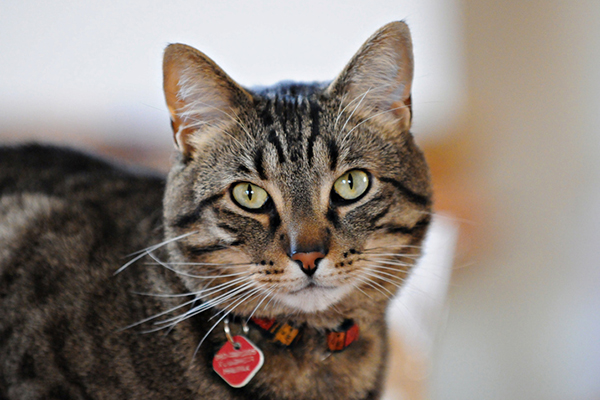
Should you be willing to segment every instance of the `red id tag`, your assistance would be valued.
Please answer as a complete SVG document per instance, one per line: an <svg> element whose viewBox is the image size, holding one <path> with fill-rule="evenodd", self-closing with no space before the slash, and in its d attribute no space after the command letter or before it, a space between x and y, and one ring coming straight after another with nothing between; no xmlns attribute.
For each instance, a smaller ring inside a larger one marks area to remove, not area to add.
<svg viewBox="0 0 600 400"><path fill-rule="evenodd" d="M239 388L245 386L261 368L264 362L264 356L260 349L243 336L233 336L234 343L239 344L239 348L236 349L230 341L227 341L221 349L216 354L213 359L213 369L220 376L231 386L235 388Z"/></svg>

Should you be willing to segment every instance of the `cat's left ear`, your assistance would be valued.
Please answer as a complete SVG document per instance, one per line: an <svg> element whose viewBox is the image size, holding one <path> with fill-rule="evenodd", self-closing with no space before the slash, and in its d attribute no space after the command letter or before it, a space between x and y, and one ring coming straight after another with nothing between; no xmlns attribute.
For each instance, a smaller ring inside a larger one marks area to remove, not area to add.
<svg viewBox="0 0 600 400"><path fill-rule="evenodd" d="M399 132L407 131L410 127L412 115L411 110L411 90L414 66L411 36L408 26L403 21L397 21L385 25L368 39L355 55L342 72L328 88L329 94L342 98L342 104L349 111L363 120L367 119L384 127L384 129Z"/></svg>
<svg viewBox="0 0 600 400"><path fill-rule="evenodd" d="M167 104L170 113L176 146L186 158L193 157L196 151L201 147L202 143L214 135L230 129L236 125L238 116L243 107L247 106L251 100L251 95L247 92L225 73L220 67L204 54L189 46L181 44L170 44L165 51L163 65L164 90Z"/></svg>

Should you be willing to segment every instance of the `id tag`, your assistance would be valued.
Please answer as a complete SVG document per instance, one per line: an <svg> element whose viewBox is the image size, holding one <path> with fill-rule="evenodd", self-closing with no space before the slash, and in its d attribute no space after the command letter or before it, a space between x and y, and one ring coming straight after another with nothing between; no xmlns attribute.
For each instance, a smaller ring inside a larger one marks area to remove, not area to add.
<svg viewBox="0 0 600 400"><path fill-rule="evenodd" d="M245 386L255 375L260 369L264 362L264 356L260 349L243 336L239 335L233 337L233 342L240 346L236 349L233 344L228 340L216 354L213 359L213 370L220 376L231 386L235 388L239 388Z"/></svg>

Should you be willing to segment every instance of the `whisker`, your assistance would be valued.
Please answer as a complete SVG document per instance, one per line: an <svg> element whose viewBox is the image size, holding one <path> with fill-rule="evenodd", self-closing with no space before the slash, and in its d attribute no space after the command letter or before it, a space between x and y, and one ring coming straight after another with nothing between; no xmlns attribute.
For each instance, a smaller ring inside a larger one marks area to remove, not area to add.
<svg viewBox="0 0 600 400"><path fill-rule="evenodd" d="M206 296L206 295L218 292L231 286L233 286L244 281L249 280L249 276L247 277L242 277L231 280L218 285L207 289L205 288L196 292L191 292L179 294L161 294L138 292L133 292L134 294L161 298L175 298L180 297L195 296L198 298L203 295Z"/></svg>
<svg viewBox="0 0 600 400"><path fill-rule="evenodd" d="M191 363L195 359L198 352L201 346L211 332L215 329L217 325L231 313L240 304L245 301L247 297L245 297L242 299L237 303L218 320L216 322L207 332L201 340L196 348L192 357Z"/></svg>
<svg viewBox="0 0 600 400"><path fill-rule="evenodd" d="M374 250L400 250L406 248L412 248L421 249L424 247L420 245L403 245L397 244L399 245L393 245L381 247L375 247L363 249L362 253L367 252Z"/></svg>
<svg viewBox="0 0 600 400"><path fill-rule="evenodd" d="M132 256L137 254L137 256L119 268L114 274L115 276L121 272L129 266L138 260L150 253L170 243L198 233L198 231L194 231L176 237L171 239L166 240L158 244L149 247L145 249L140 250L127 256Z"/></svg>
<svg viewBox="0 0 600 400"><path fill-rule="evenodd" d="M188 116L189 119L193 120L193 123L187 123L180 128L183 129L193 129L198 128L204 125L214 126L222 133L228 136L233 140L241 147L243 145L236 137L221 126L220 127L218 123L213 125L212 120L207 121L198 119L194 117ZM233 122L237 124L241 127L241 124L235 119L231 118ZM247 134L244 128L242 128L245 132ZM215 107L211 107L215 109ZM221 111L223 110L218 110Z"/></svg>
<svg viewBox="0 0 600 400"><path fill-rule="evenodd" d="M183 119L188 118L192 119L196 123L204 124L204 120L200 120L194 116L198 113L197 106L202 106L219 112L223 114L240 127L248 137L250 139L254 139L249 130L241 121L233 109L231 109L235 116L235 117L223 110L219 108L204 102L197 100L191 101L183 112L179 113L179 116ZM236 142L241 145L241 144L236 138L229 134ZM190 126L194 127L194 123Z"/></svg>
<svg viewBox="0 0 600 400"><path fill-rule="evenodd" d="M388 292L391 296L391 297L395 296L395 293L393 293L390 291L384 286L373 280L370 280L372 283L380 287L384 290ZM381 279L385 281L385 279L383 279L375 274L373 274L365 270L362 270L362 273L366 275L370 276L377 279Z"/></svg>
<svg viewBox="0 0 600 400"><path fill-rule="evenodd" d="M431 300L435 301L439 303L439 300L434 297L429 293L422 289L411 286L406 284L406 280L398 277L395 278L401 279L401 283L394 281L382 276L378 276L377 278L385 281L395 286L399 289L406 290L410 290L424 295ZM382 271L376 271L372 269L369 269L372 273L376 275L385 273Z"/></svg>
<svg viewBox="0 0 600 400"><path fill-rule="evenodd" d="M360 100L346 120L344 124L340 130L340 132L343 132L347 124L350 120L362 102L371 89L370 87L362 96ZM347 137L348 135L344 136Z"/></svg>
<svg viewBox="0 0 600 400"><path fill-rule="evenodd" d="M401 287L405 285L406 280L402 278L386 272L385 271L381 271L374 268L367 267L366 270L371 272L372 274L371 276L377 277L377 278L396 285L397 287Z"/></svg>
<svg viewBox="0 0 600 400"><path fill-rule="evenodd" d="M358 95L351 101L347 104L341 112L339 112L334 125L333 131L335 132L338 121L341 116L350 105L356 101L360 96L360 102L355 108L350 116L346 121L347 123L356 110L360 104L364 99L369 92L373 91L377 91L385 88L390 86L390 84L385 84L375 87L371 87L364 92ZM340 109L347 96L345 94L340 103ZM346 125L345 123L344 126L340 131L342 133Z"/></svg>
<svg viewBox="0 0 600 400"><path fill-rule="evenodd" d="M358 259L360 260L371 261L391 265L406 266L410 266L414 265L418 262L418 258L408 257L408 261L400 260L405 257L399 255L393 256L382 256L375 254L373 254L366 257Z"/></svg>
<svg viewBox="0 0 600 400"><path fill-rule="evenodd" d="M150 321L157 318L177 310L196 301L196 299L192 300L184 303L170 309L162 312L155 315L142 320L135 323L127 326L118 330L117 332L121 332L134 327Z"/></svg>
<svg viewBox="0 0 600 400"><path fill-rule="evenodd" d="M377 267L370 267L368 266L364 268L374 277L383 281L387 283L397 283L402 286L406 281L406 279L397 276L388 272L377 269Z"/></svg>
<svg viewBox="0 0 600 400"><path fill-rule="evenodd" d="M169 270L183 276L195 278L204 279L218 277L228 277L244 275L250 274L246 271L238 273L219 275L212 275L206 276L190 274L176 269L171 267L157 258L153 253L149 253L149 256L153 259L160 265Z"/></svg>
<svg viewBox="0 0 600 400"><path fill-rule="evenodd" d="M362 293L369 298L369 299L374 300L372 297L363 290L361 289L359 285L352 283L351 285L356 289Z"/></svg>
<svg viewBox="0 0 600 400"><path fill-rule="evenodd" d="M272 301L275 300L274 304L274 308L276 307L279 300L277 299L275 295L277 285L278 287L279 285L277 284L273 286L272 294L274 295L269 299L269 301L264 305L263 309L267 309L267 308Z"/></svg>
<svg viewBox="0 0 600 400"><path fill-rule="evenodd" d="M228 300L249 288L253 286L253 282L249 282L230 292L225 293L220 295L215 298L205 302L194 308L180 315L164 320L155 322L156 325L163 325L168 324L175 321L174 325L175 324L201 313L220 304Z"/></svg>
<svg viewBox="0 0 600 400"><path fill-rule="evenodd" d="M342 97L338 107L336 119L334 123L334 126L332 130L334 133L336 130L337 124L342 114L350 104L354 101L355 101L358 96L349 103L342 110L342 106L345 101L347 97L347 94L344 94Z"/></svg>
<svg viewBox="0 0 600 400"><path fill-rule="evenodd" d="M174 294L160 294L156 293L138 292L131 292L131 293L136 295L152 297L161 298L173 298L184 297L195 296L196 294L197 293L193 292Z"/></svg>
<svg viewBox="0 0 600 400"><path fill-rule="evenodd" d="M186 237L194 234L198 233L198 231L195 231L187 233L174 238L166 240L160 243L152 245L148 247L134 252L127 255L125 256L128 257L133 256L148 251L152 251L157 248L169 243Z"/></svg>
<svg viewBox="0 0 600 400"><path fill-rule="evenodd" d="M249 317L247 318L246 323L248 323L251 319L260 306L270 295L274 293L275 290L278 285L276 284L269 290L267 290L265 295L261 301L259 302L251 313Z"/></svg>
<svg viewBox="0 0 600 400"><path fill-rule="evenodd" d="M383 257L404 257L414 259L421 257L421 256L422 255L418 254L396 253L379 253L367 252L363 252L363 254L367 254L368 256Z"/></svg>
<svg viewBox="0 0 600 400"><path fill-rule="evenodd" d="M347 108L360 98L362 95L364 99L364 97L368 92L368 90L358 95L345 106L338 114L332 131L336 131L337 124L340 118ZM346 94L340 103L340 106L338 107L338 111L340 109L343 103L347 96L347 94Z"/></svg>
<svg viewBox="0 0 600 400"><path fill-rule="evenodd" d="M397 262L393 261L389 261L386 259L372 259L368 258L370 259L363 259L366 261L372 262L384 265L392 265L406 267L411 267L415 264L409 263Z"/></svg>
<svg viewBox="0 0 600 400"><path fill-rule="evenodd" d="M214 303L210 302L201 303L199 306L193 308L185 313L168 319L155 322L154 325L162 325L157 327L150 330L144 331L144 333L150 333L157 332L161 330L167 330L165 335L169 333L178 324L182 322L229 300L232 298L238 298L243 295L237 292L230 294L224 294L229 296L220 300ZM244 289L245 290L251 285L247 285ZM221 297L225 295L219 296Z"/></svg>
<svg viewBox="0 0 600 400"><path fill-rule="evenodd" d="M213 294L240 283L251 280L251 275L239 277L235 279L229 280L216 286L206 288L206 286L201 290L198 293L199 296L206 296L210 294Z"/></svg>
<svg viewBox="0 0 600 400"><path fill-rule="evenodd" d="M261 285L260 287L257 287L251 290L247 295L256 294L260 295L260 293L265 285ZM217 316L229 308L229 306L226 306L226 307L220 310L216 313L210 318L208 319L210 320L214 319Z"/></svg>
<svg viewBox="0 0 600 400"><path fill-rule="evenodd" d="M375 281L374 283L371 279L364 277L356 277L356 279L363 283L368 285L380 293L385 297L389 299L395 295L392 294L388 291L389 294L384 293L383 291L374 285Z"/></svg>
<svg viewBox="0 0 600 400"><path fill-rule="evenodd" d="M405 105L397 107L391 109L380 112L369 117L363 120L352 128L345 136L343 140L347 140L345 139L356 129L361 125L370 120L380 115L397 110L403 108L408 108L406 107L408 106Z"/></svg>
<svg viewBox="0 0 600 400"><path fill-rule="evenodd" d="M381 265L375 263L374 265L372 261L371 262L371 263L367 265L373 266L379 269L383 269L397 272L403 271L401 272L408 272L408 270L401 269L393 267L389 267Z"/></svg>
<svg viewBox="0 0 600 400"><path fill-rule="evenodd" d="M165 262L166 264L171 265L177 265L196 266L219 267L223 267L244 266L249 266L253 264L251 263L218 263L198 262ZM153 263L147 263L150 264L155 264Z"/></svg>

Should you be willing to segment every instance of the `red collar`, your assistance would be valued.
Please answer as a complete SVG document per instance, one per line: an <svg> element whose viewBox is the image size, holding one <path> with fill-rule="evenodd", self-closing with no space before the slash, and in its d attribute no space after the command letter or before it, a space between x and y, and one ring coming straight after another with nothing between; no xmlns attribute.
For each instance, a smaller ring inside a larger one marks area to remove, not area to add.
<svg viewBox="0 0 600 400"><path fill-rule="evenodd" d="M260 318L253 317L251 320L254 325L261 329L263 333L271 342L280 344L286 347L291 346L299 336L300 329L288 323L283 323L279 322L274 319ZM359 326L350 319L346 319L339 327L333 330L327 330L327 341L328 349L332 352L342 351L349 346L359 338Z"/></svg>

